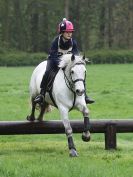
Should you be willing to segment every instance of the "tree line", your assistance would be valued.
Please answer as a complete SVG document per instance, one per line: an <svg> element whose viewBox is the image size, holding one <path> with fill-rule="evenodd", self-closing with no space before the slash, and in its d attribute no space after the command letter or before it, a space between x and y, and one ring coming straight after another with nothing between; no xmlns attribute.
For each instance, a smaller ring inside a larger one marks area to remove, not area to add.
<svg viewBox="0 0 133 177"><path fill-rule="evenodd" d="M3 48L10 49L10 48L28 52L48 52L51 42L58 33L57 32L58 25L62 18L66 17L74 23L75 31L73 36L77 39L80 50L103 49L133 49L133 0L68 0L5 0L0 0L0 47Z"/></svg>

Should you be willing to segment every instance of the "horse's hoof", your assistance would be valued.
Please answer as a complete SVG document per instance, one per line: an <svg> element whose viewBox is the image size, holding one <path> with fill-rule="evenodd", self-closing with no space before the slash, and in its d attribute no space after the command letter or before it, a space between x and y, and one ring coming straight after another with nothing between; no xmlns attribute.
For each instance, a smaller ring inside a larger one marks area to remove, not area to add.
<svg viewBox="0 0 133 177"><path fill-rule="evenodd" d="M33 117L29 116L28 115L26 119L29 121L34 121L36 119Z"/></svg>
<svg viewBox="0 0 133 177"><path fill-rule="evenodd" d="M77 151L74 149L70 149L70 154L69 152L70 157L78 157Z"/></svg>
<svg viewBox="0 0 133 177"><path fill-rule="evenodd" d="M87 132L83 132L82 136L82 140L85 142L89 142L91 138L90 136L90 132L85 133Z"/></svg>
<svg viewBox="0 0 133 177"><path fill-rule="evenodd" d="M43 122L43 119L38 118L37 121L42 122Z"/></svg>

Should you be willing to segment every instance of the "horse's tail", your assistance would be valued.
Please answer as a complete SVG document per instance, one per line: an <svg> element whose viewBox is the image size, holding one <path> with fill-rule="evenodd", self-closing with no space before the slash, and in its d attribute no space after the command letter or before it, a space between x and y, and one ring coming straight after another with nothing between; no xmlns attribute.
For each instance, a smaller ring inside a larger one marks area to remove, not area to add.
<svg viewBox="0 0 133 177"><path fill-rule="evenodd" d="M44 105L45 103L45 112L43 113L47 113L52 111L53 110L53 106L52 106L45 102ZM36 104L36 110L40 110L39 111L41 110L41 106L38 104Z"/></svg>
<svg viewBox="0 0 133 177"><path fill-rule="evenodd" d="M54 107L51 105L45 102L44 101L45 107L45 112L43 113L47 113L52 111ZM36 105L35 109L40 111L41 109L41 105L37 104ZM30 97L29 102L30 107L32 107L32 103L33 99L34 98Z"/></svg>
<svg viewBox="0 0 133 177"><path fill-rule="evenodd" d="M52 111L54 107L50 105L48 105L45 109L45 113L51 112Z"/></svg>

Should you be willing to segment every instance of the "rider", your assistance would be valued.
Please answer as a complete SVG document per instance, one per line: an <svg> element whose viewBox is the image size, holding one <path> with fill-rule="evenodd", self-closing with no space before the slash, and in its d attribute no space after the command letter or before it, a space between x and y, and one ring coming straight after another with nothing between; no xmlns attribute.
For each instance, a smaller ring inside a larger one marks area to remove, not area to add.
<svg viewBox="0 0 133 177"><path fill-rule="evenodd" d="M48 58L47 63L46 71L44 75L40 86L41 90L39 95L35 98L34 102L37 103L42 103L44 100L45 94L47 90L46 89L48 82L48 78L49 78L51 73L54 73L53 77L55 77L55 76L58 71L59 70L58 65L60 61L60 58L63 54L72 53L76 55L79 55L79 51L78 50L76 41L72 38L72 34L74 30L74 26L73 26L72 22L68 21L65 17L62 22L59 25L59 30L58 28L59 34L54 40L53 40L49 54ZM94 102L94 100L93 100L86 95L86 92L85 95L85 100L87 104L90 104Z"/></svg>

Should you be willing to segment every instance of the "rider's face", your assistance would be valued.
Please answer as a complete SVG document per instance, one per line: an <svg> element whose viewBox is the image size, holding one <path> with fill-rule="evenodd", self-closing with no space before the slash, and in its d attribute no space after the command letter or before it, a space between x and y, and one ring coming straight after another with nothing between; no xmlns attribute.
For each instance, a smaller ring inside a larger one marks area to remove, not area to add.
<svg viewBox="0 0 133 177"><path fill-rule="evenodd" d="M62 34L64 39L67 40L71 39L72 37L72 32L65 32Z"/></svg>

